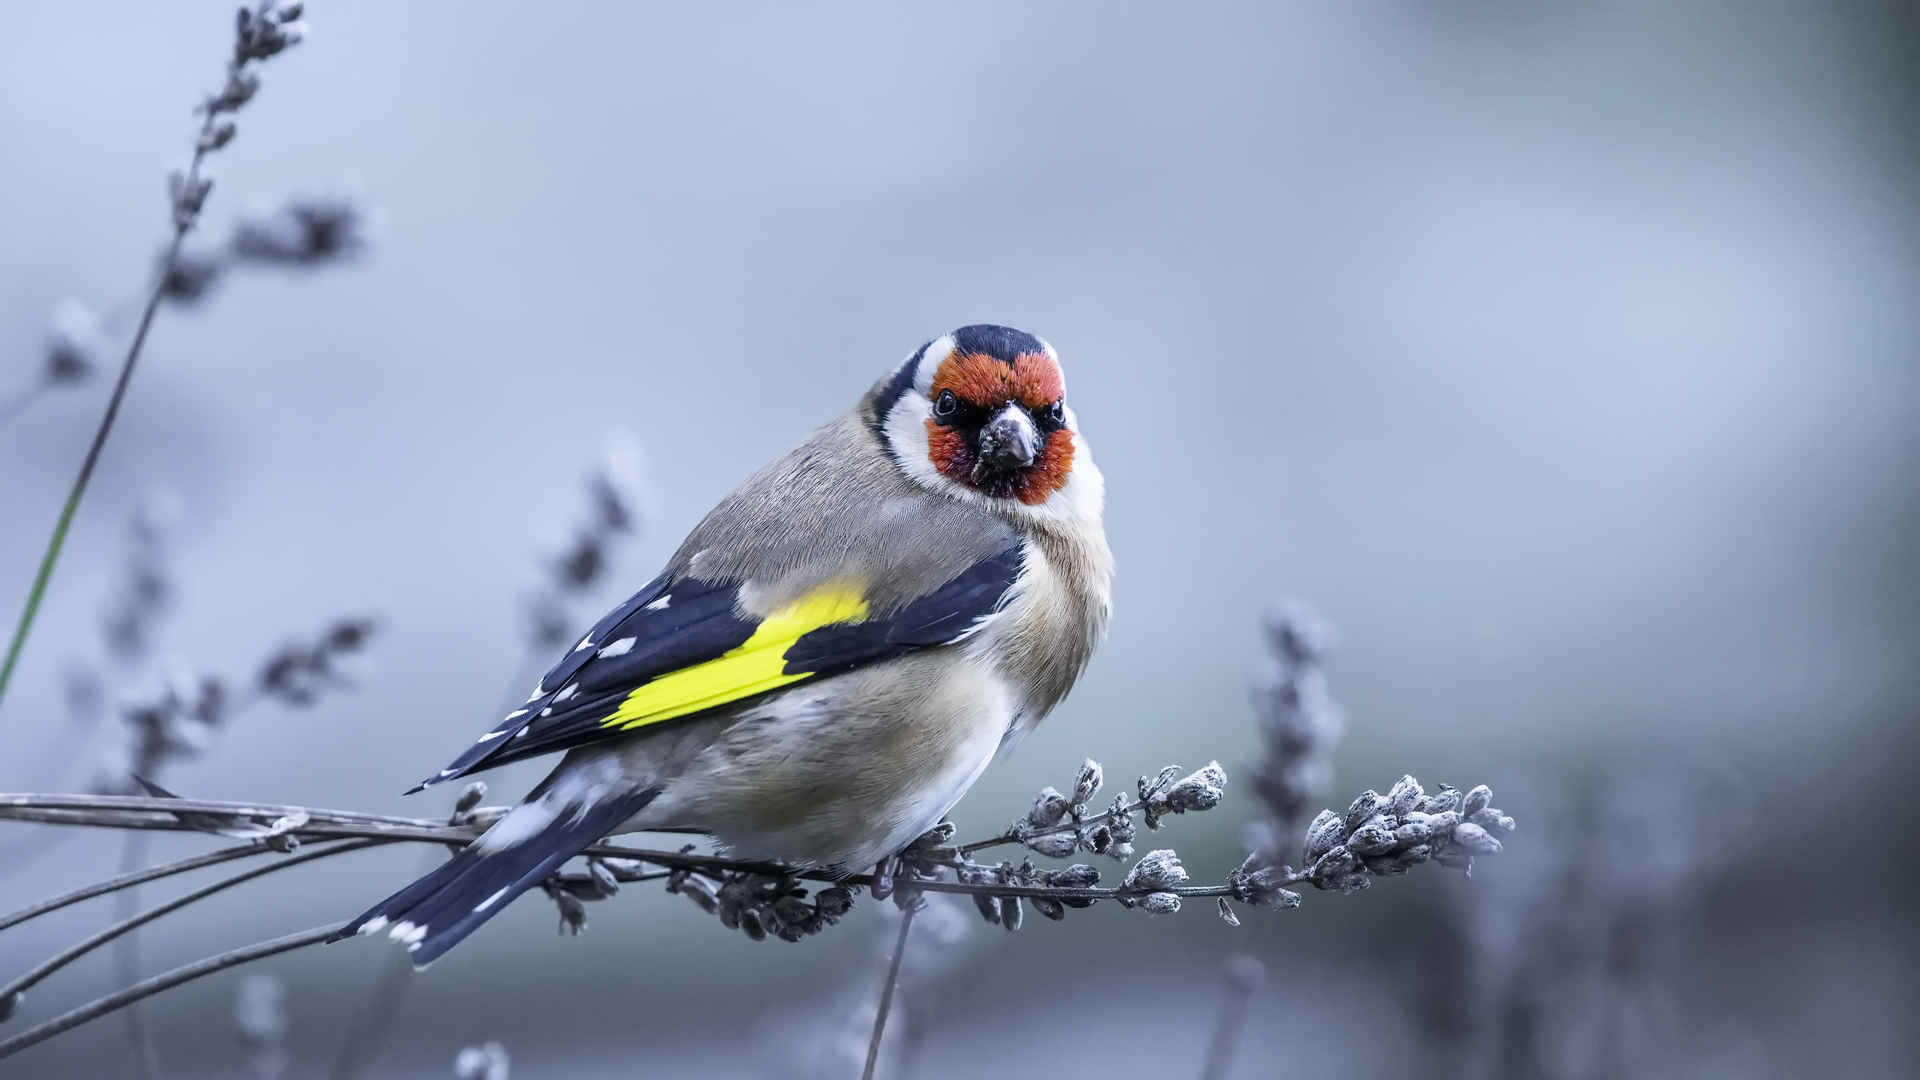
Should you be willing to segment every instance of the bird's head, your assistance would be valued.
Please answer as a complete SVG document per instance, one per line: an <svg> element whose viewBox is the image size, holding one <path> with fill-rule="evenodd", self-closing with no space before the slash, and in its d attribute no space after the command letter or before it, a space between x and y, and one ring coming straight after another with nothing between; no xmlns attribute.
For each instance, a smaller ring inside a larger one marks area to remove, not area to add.
<svg viewBox="0 0 1920 1080"><path fill-rule="evenodd" d="M1044 516L1098 514L1101 482L1065 396L1064 375L1055 350L1043 340L1017 329L985 324L961 327L923 346L874 388L871 403L873 428L901 469L916 483L946 495L989 502L1009 512Z"/></svg>

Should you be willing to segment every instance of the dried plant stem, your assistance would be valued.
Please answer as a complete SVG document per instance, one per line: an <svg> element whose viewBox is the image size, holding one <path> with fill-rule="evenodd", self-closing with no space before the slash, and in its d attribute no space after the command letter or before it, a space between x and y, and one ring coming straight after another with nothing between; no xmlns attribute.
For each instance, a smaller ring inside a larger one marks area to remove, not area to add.
<svg viewBox="0 0 1920 1080"><path fill-rule="evenodd" d="M5 694L72 522L119 411L142 348L162 297L165 278L177 257L191 222L176 223L175 230L121 367L106 408L58 518L41 561L0 670L0 703L4 702ZM188 172L189 182L196 182L203 153L197 149ZM210 112L202 124L202 135L209 130L214 116Z"/></svg>
<svg viewBox="0 0 1920 1080"><path fill-rule="evenodd" d="M1244 961L1258 970L1256 961L1250 956L1242 955L1230 960L1226 994L1219 1017L1209 1042L1199 1080L1225 1080L1241 1038L1251 1001L1259 985L1259 980L1243 973L1236 974L1232 965L1237 961Z"/></svg>
<svg viewBox="0 0 1920 1080"><path fill-rule="evenodd" d="M289 834L308 841L332 837L366 837L439 844L465 844L476 837L486 822L456 826L431 821L288 805L102 795L0 794L0 819L95 827L201 831L201 827L175 818L175 813L267 820L301 814L308 819ZM913 887L927 892L1066 900L1107 900L1142 897L1151 891L1169 893L1193 900L1235 895L1230 885L1143 887L1078 887L916 879ZM682 851L642 848L604 842L585 849L581 854L626 859L699 872L742 872L861 886L872 884L871 875L837 877L822 871L801 871L760 861ZM1275 881L1292 885L1308 879L1305 871Z"/></svg>
<svg viewBox="0 0 1920 1080"><path fill-rule="evenodd" d="M95 883L13 912L0 918L0 931L43 914L93 898L154 880L274 850L262 840L245 843L187 858Z"/></svg>
<svg viewBox="0 0 1920 1080"><path fill-rule="evenodd" d="M1068 834L1086 828L1144 812L1147 808L1143 802L1130 801L1123 806L1084 817L1079 820L1066 820L1059 825L1020 832L1010 830L989 838L963 845L958 849L964 856L998 846L1025 843L1030 840L1047 836Z"/></svg>
<svg viewBox="0 0 1920 1080"><path fill-rule="evenodd" d="M225 952L176 968L85 1004L0 1043L0 1060L80 1025L183 983L235 966L319 943L343 927L344 923L333 923Z"/></svg>
<svg viewBox="0 0 1920 1080"><path fill-rule="evenodd" d="M918 906L909 906L904 910L888 968L883 984L869 1043L861 1080L873 1080L881 1048L885 1026L889 1016L896 991L912 924Z"/></svg>
<svg viewBox="0 0 1920 1080"><path fill-rule="evenodd" d="M157 1080L162 1074L156 1043L140 1009L128 1008L123 1015L125 1033L135 1074L143 1080ZM118 938L114 952L115 981L122 985L131 985L140 979L140 960L137 938L116 933L101 938L102 942ZM119 871L124 874L137 868L145 859L148 836L145 832L129 832L124 836ZM129 887L115 895L115 927L123 926L130 929L140 924L135 920L138 901L137 887ZM49 973L67 962L63 960L45 969ZM16 1000L9 994L0 991L0 1000Z"/></svg>
<svg viewBox="0 0 1920 1080"><path fill-rule="evenodd" d="M330 846L312 848L216 881L174 899L127 916L43 962L6 985L0 987L0 1001L30 988L58 970L103 945L173 911L250 880L315 860L386 844L386 840L370 838L344 841ZM135 891L130 888L122 892L121 896L133 896Z"/></svg>

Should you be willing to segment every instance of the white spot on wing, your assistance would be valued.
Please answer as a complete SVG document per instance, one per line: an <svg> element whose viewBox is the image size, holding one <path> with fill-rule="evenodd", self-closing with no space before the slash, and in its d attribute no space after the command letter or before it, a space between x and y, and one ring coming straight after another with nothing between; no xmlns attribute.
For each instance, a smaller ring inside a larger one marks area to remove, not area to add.
<svg viewBox="0 0 1920 1080"><path fill-rule="evenodd" d="M644 606L643 610L657 611L669 609L671 599L671 595L662 595L660 598Z"/></svg>
<svg viewBox="0 0 1920 1080"><path fill-rule="evenodd" d="M581 639L580 643L576 647L574 651L583 651L593 647L591 639L591 632Z"/></svg>
<svg viewBox="0 0 1920 1080"><path fill-rule="evenodd" d="M637 639L630 636L615 641L601 649L597 654L600 659L606 659L625 655L631 651Z"/></svg>
<svg viewBox="0 0 1920 1080"><path fill-rule="evenodd" d="M502 898L508 890L508 887L503 887L493 893L472 909L476 913L488 909Z"/></svg>
<svg viewBox="0 0 1920 1080"><path fill-rule="evenodd" d="M474 842L473 849L482 854L499 851L535 839L555 818L555 809L544 800L525 803L513 810Z"/></svg>
<svg viewBox="0 0 1920 1080"><path fill-rule="evenodd" d="M489 732L481 736L475 743L484 743L501 737L508 734L507 729L502 729Z"/></svg>
<svg viewBox="0 0 1920 1080"><path fill-rule="evenodd" d="M557 704L564 703L575 695L579 688L578 682L569 684L556 695L553 700L553 704Z"/></svg>
<svg viewBox="0 0 1920 1080"><path fill-rule="evenodd" d="M378 915L361 926L357 933L364 935L376 933L385 928L389 923L389 919L384 915Z"/></svg>

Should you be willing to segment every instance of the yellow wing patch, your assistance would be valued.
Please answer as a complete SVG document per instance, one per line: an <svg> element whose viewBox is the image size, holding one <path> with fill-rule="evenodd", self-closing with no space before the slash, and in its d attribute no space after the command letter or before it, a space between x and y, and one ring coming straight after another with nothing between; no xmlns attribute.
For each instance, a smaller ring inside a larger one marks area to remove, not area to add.
<svg viewBox="0 0 1920 1080"><path fill-rule="evenodd" d="M861 588L843 583L830 583L814 589L769 614L744 643L718 657L657 678L634 689L613 713L600 722L603 727L629 730L722 705L810 677L812 672L789 674L784 672L786 652L801 636L826 626L864 621L869 612Z"/></svg>

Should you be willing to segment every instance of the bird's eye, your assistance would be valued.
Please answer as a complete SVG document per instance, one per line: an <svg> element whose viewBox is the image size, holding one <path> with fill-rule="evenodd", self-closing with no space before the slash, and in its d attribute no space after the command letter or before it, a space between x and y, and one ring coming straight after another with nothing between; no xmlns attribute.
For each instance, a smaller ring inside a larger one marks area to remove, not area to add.
<svg viewBox="0 0 1920 1080"><path fill-rule="evenodd" d="M951 389L943 389L938 395L934 403L933 412L936 417L949 418L956 414L959 406L957 397Z"/></svg>
<svg viewBox="0 0 1920 1080"><path fill-rule="evenodd" d="M1063 400L1056 400L1039 412L1037 417L1041 425L1051 430L1064 426L1064 407Z"/></svg>

